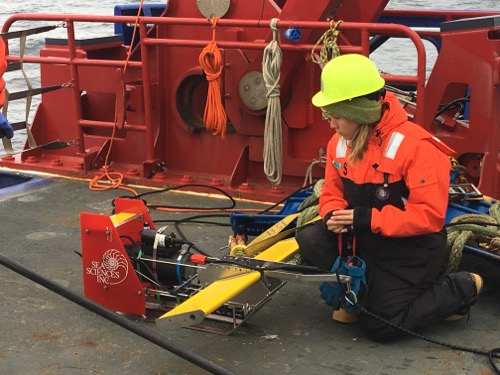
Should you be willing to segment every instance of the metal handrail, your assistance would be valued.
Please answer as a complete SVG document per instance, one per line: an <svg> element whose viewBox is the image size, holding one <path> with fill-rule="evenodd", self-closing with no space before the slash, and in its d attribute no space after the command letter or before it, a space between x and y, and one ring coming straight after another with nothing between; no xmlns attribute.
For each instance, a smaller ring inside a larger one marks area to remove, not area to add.
<svg viewBox="0 0 500 375"><path fill-rule="evenodd" d="M139 35L141 42L142 62L130 61L129 66L135 68L141 68L142 73L145 110L146 153L149 160L154 159L154 135L151 114L151 93L148 49L152 47L170 46L187 47L198 47L202 48L210 42L210 22L203 18L149 17L139 17ZM8 18L2 27L2 32L8 32L11 26L18 21L45 21L64 22L67 29L69 57L65 58L23 56L23 63L56 64L67 64L70 68L70 73L73 86L73 93L79 128L79 136L83 141L83 131L81 115L80 94L77 70L79 66L89 65L94 66L110 66L123 67L123 60L82 59L77 57L77 47L75 39L75 23L86 23L90 22L134 24L136 17L128 16L115 16L44 14L17 14ZM341 52L346 53L358 53L369 54L369 38L375 35L382 35L410 39L413 43L417 53L417 75L384 75L385 80L393 82L415 84L418 92L416 111L414 118L416 122L423 118L425 90L426 51L422 40L417 32L403 25L349 22L343 22L338 25L338 30L359 32L361 36L359 45L339 45ZM160 27L164 25L191 26L203 27L207 29L207 40L190 40L174 38L169 39L152 37L148 37L148 28L152 25ZM240 27L265 29L269 28L269 20L227 19L219 19L217 24L219 28L230 27ZM318 21L278 21L276 25L277 29L300 28L312 30L326 30L331 26L330 22ZM222 48L235 48L247 50L264 50L266 43L262 41L231 41L219 40L218 45ZM308 43L294 44L284 41L280 46L284 51L307 52L312 51L313 45ZM19 57L7 54L7 62L19 62ZM82 153L86 149L82 141L79 146ZM104 123L98 125L96 121L97 126L108 126Z"/></svg>

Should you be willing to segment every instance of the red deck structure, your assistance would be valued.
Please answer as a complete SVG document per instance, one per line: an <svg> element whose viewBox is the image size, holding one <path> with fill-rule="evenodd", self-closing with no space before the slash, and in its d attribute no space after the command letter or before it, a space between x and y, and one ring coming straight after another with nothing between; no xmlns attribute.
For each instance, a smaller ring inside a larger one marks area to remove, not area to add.
<svg viewBox="0 0 500 375"><path fill-rule="evenodd" d="M9 18L1 30L6 34L17 21L31 21L35 27L43 21L65 24L68 38L62 40L48 39L39 56L22 56L22 62L41 64L41 87L62 85L61 89L44 93L30 129L38 146L57 140L71 141L71 147L48 150L40 148L3 158L0 165L15 169L40 171L90 179L103 173L103 168L123 174L125 182L157 187L187 183L208 184L226 189L238 197L276 201L302 186L308 168L318 160L331 135L330 130L322 121L321 112L310 104L310 98L319 88L320 66L312 61L311 52L321 35L333 25L340 31L338 42L341 53L355 52L370 55L373 37L393 37L410 39L417 53L416 76L384 75L385 80L392 85L412 85L417 93L416 99L406 107L413 120L431 131L457 151L456 157L466 169L468 178L486 195L500 197L500 12L384 11L388 0L338 3L324 0L316 1L314 8L300 0L247 2L235 2L214 10L220 12L215 28L203 13L212 11L200 5L205 2L185 1L170 1L164 9L145 8L140 18L135 41L130 48L131 24L136 23L135 10L112 16L17 14ZM262 74L263 52L273 37L269 21L278 18L276 25L281 36L280 46L283 52L280 74L280 91L283 159L281 184L275 185L265 177L263 157L267 100ZM208 82L199 61L200 53L212 40L214 28L215 40L221 53L221 99L228 119L225 137L215 136L205 129L203 114L207 99ZM83 22L116 24L123 35L86 40L75 40L75 29ZM436 20L443 23L440 29L415 30L399 24L376 22L384 17ZM425 80L426 55L422 38L432 38L440 43L440 51L429 81ZM470 94L466 107L443 109L443 105L460 100ZM284 37L286 30L300 31L300 39L295 42ZM7 59L11 64L21 62L21 56L8 54ZM312 168L313 176L323 176L321 164Z"/></svg>

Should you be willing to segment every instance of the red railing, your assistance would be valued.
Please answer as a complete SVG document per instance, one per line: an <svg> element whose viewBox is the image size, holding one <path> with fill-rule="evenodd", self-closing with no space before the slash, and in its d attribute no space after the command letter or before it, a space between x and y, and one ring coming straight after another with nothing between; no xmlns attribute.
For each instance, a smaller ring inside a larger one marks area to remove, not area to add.
<svg viewBox="0 0 500 375"><path fill-rule="evenodd" d="M111 67L123 67L123 60L102 60L77 58L75 36L75 23L115 23L132 24L136 21L136 17L124 16L105 16L46 14L18 14L10 17L3 26L2 32L8 33L10 29L17 21L50 22L63 22L67 30L69 58L63 58L28 56L23 56L23 63L52 64L66 64L70 67L75 107L77 111L77 117L81 118L80 93L78 78L78 66ZM128 66L142 69L142 79L144 87L144 101L146 106L145 117L145 128L138 126L127 126L126 130L147 132L147 151L148 159L154 159L154 134L152 130L151 109L149 59L148 48L160 46L173 46L181 48L192 47L204 48L211 40L189 39L163 39L148 36L148 30L151 25L155 25L159 27L171 25L190 26L208 29L211 25L206 19L196 18L176 18L140 17L139 22L139 35L142 47L142 62L130 61ZM421 118L424 108L418 104L424 100L426 55L423 43L417 33L402 25L342 22L338 27L339 30L361 32L361 44L356 46L340 45L341 53L356 53L369 54L369 37L376 35L381 35L406 38L412 41L417 53L417 74L413 76L391 75L385 75L386 80L391 82L415 84L419 93L417 100L417 111L415 121ZM235 27L269 29L269 20L219 19L217 25L221 28ZM323 31L330 27L330 22L294 21L278 21L276 26L280 29L296 28ZM242 42L235 42L220 40L218 44L220 48L251 50L262 50L268 45L264 41ZM307 53L312 50L314 44L292 44L284 42L280 47L284 50ZM83 139L82 126L103 127L113 127L112 123L85 120L81 119L79 123L80 134L78 138ZM7 62L20 62L19 56L7 55ZM80 152L85 152L84 142L80 142Z"/></svg>

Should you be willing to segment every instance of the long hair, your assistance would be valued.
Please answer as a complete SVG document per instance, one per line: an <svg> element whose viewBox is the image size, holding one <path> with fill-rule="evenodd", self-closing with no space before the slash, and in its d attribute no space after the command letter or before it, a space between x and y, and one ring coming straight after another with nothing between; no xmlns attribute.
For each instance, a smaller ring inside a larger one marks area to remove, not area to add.
<svg viewBox="0 0 500 375"><path fill-rule="evenodd" d="M373 124L367 125L362 123L358 128L356 133L351 141L351 152L349 158L350 163L353 164L357 161L362 159L364 154L368 147L368 142L373 128Z"/></svg>

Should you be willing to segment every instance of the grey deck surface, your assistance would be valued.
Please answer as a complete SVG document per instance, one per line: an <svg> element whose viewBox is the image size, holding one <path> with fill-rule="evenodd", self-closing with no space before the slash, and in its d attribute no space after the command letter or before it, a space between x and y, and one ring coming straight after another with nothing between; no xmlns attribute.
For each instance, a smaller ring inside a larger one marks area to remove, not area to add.
<svg viewBox="0 0 500 375"><path fill-rule="evenodd" d="M486 357L438 346L411 336L388 344L378 344L363 337L356 325L342 325L330 320L331 312L319 297L318 285L288 283L274 298L233 334L226 336L182 329L163 334L173 342L238 374L441 374L493 374ZM0 374L78 375L83 374L157 375L162 374L206 374L204 370L147 341L101 317L0 266ZM83 293L80 257L73 252L80 251L79 213L84 212L111 214L111 201L114 196L127 194L118 190L99 192L89 191L87 182L64 179L53 179L48 183L33 189L0 196L0 218L2 237L1 253L79 294ZM447 322L426 330L424 334L435 339L485 350L500 346L500 265L469 256L464 259L462 268L483 274L485 281L484 292L473 309L469 321ZM188 238L215 256L220 255L220 247L226 244L231 229L191 224L181 227ZM203 204L209 199L177 194L163 196L157 202L181 205ZM153 212L155 219L188 215ZM155 330L155 324L143 322L146 327Z"/></svg>

